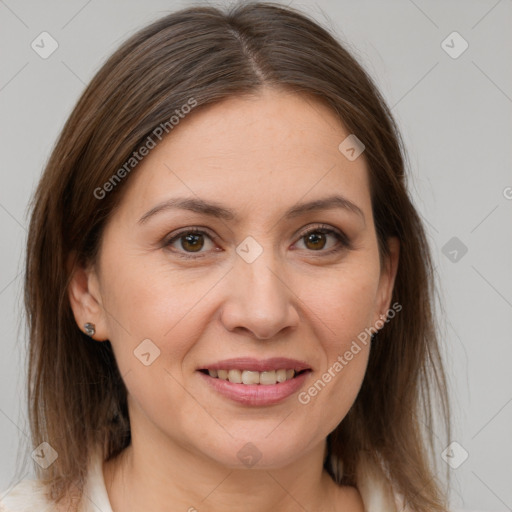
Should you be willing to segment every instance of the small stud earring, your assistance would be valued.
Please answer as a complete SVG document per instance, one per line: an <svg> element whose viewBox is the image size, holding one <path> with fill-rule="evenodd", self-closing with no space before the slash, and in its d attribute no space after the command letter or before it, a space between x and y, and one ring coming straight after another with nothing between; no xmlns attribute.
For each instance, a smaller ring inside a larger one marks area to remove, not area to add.
<svg viewBox="0 0 512 512"><path fill-rule="evenodd" d="M95 332L95 324L89 322L84 324L85 333L89 336L91 337L94 336Z"/></svg>

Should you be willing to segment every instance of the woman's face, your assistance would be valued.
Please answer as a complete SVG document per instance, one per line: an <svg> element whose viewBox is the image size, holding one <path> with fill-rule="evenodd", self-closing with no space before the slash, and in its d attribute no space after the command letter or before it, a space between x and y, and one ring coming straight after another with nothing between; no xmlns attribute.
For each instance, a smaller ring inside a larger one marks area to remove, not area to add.
<svg viewBox="0 0 512 512"><path fill-rule="evenodd" d="M279 467L293 462L300 454L318 447L346 415L357 395L365 373L370 347L366 333L389 308L398 251L393 243L391 265L380 266L364 153L353 161L338 148L349 134L326 106L304 96L267 90L257 97L230 99L189 114L134 170L120 205L105 228L97 264L87 275L87 289L81 296L73 284L72 303L77 321L96 323L96 340L110 339L120 371L128 390L132 435L149 443L178 448L229 467L246 467L257 461L259 467Z"/></svg>

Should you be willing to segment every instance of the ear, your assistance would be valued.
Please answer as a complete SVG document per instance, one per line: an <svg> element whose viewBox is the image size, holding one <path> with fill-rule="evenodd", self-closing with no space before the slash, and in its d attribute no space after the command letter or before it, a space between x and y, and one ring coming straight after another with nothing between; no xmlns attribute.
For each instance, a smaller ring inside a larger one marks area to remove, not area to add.
<svg viewBox="0 0 512 512"><path fill-rule="evenodd" d="M105 311L102 305L102 301L98 277L95 268L92 266L86 267L78 263L73 254L68 261L68 268L70 271L70 281L68 287L68 295L73 313L78 326L82 332L85 332L84 324L89 322L95 324L95 334L91 337L97 341L104 341L108 339L107 325Z"/></svg>
<svg viewBox="0 0 512 512"><path fill-rule="evenodd" d="M388 237L387 242L388 250L389 254L384 257L378 288L375 314L374 315L374 324L380 319L385 320L388 311L390 307L399 260L400 244L398 237Z"/></svg>

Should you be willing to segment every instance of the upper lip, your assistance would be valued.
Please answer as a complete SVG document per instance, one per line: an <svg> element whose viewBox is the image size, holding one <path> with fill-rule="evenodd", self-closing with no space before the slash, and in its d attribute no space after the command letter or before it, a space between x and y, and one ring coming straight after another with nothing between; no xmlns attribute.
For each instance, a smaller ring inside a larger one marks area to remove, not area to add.
<svg viewBox="0 0 512 512"><path fill-rule="evenodd" d="M294 369L296 372L304 370L311 369L310 365L309 365L303 361L282 357L277 357L265 359L257 359L249 357L241 357L228 359L205 365L198 369L205 370L225 370L234 369L263 372L282 369Z"/></svg>

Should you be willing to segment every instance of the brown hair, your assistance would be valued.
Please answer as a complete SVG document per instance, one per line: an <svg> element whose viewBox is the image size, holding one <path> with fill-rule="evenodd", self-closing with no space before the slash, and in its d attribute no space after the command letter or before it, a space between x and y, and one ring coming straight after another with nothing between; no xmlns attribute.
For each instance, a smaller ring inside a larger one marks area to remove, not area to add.
<svg viewBox="0 0 512 512"><path fill-rule="evenodd" d="M120 200L128 174L99 200L94 191L103 186L155 129L193 98L198 108L237 95L256 93L263 85L316 96L331 108L346 128L363 142L370 179L372 205L381 257L387 253L386 238L396 235L400 241L400 258L392 300L404 309L378 333L378 341L372 345L367 371L360 391L348 415L328 437L329 453L343 460L343 474L338 483L357 486L356 467L364 454L377 466L383 462L392 483L404 496L411 510L445 511L446 493L434 475L434 414L439 409L447 439L450 434L449 405L435 319L435 285L430 253L422 222L408 195L405 172L405 154L399 132L386 104L367 73L333 36L299 11L271 3L243 3L224 13L214 7L191 7L163 17L132 36L105 63L87 87L65 125L34 196L27 250L25 300L30 336L28 379L29 415L33 446L47 440L58 453L58 459L45 471L36 466L38 477L48 485L49 495L57 501L85 481L87 465L94 445L101 444L105 460L116 456L131 442L125 387L109 342L93 343L77 326L66 293L73 265L94 262L104 226ZM336 472L327 456L326 468L336 480Z"/></svg>

